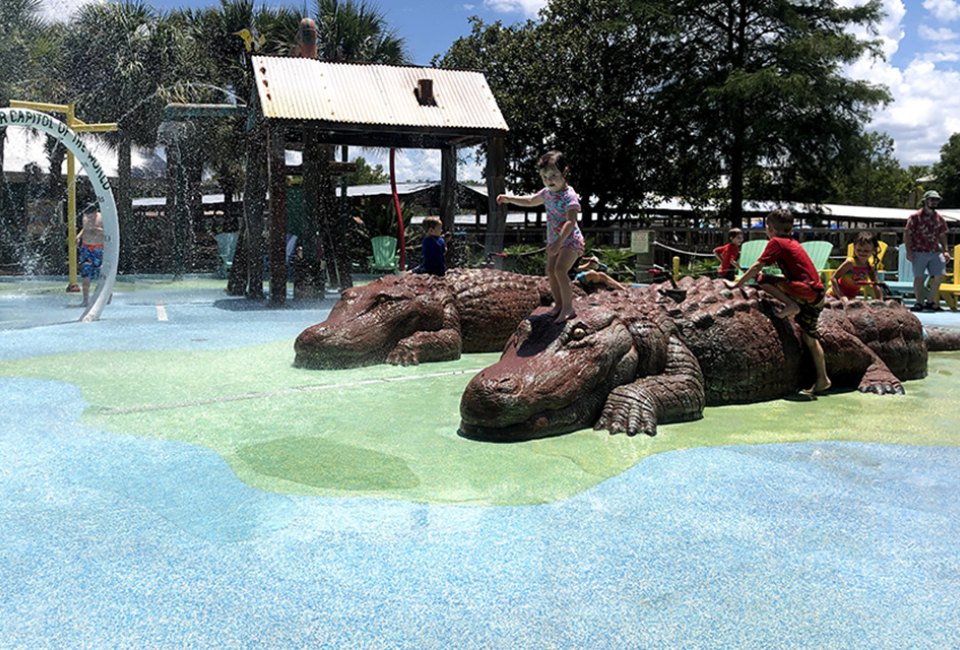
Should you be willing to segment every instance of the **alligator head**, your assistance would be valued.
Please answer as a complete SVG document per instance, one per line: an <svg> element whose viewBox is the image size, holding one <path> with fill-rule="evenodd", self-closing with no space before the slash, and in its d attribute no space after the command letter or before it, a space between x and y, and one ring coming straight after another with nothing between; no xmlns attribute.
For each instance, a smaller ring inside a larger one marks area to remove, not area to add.
<svg viewBox="0 0 960 650"><path fill-rule="evenodd" d="M558 435L594 425L611 390L663 365L665 358L665 343L655 351L649 350L649 341L665 338L644 336L637 329L647 329L643 324L629 324L620 317L622 304L596 302L588 298L576 301L577 316L560 325L539 310L523 321L507 344L500 360L475 376L467 386L461 400L461 422L459 434L467 438L490 441L517 441ZM647 341L638 347L638 339Z"/></svg>
<svg viewBox="0 0 960 650"><path fill-rule="evenodd" d="M325 321L304 330L297 338L295 344L295 366L309 368L346 368L384 363L399 341L419 331L434 331L443 328L446 308L452 299L450 289L442 279L427 275L417 276L390 275L366 285L345 290Z"/></svg>

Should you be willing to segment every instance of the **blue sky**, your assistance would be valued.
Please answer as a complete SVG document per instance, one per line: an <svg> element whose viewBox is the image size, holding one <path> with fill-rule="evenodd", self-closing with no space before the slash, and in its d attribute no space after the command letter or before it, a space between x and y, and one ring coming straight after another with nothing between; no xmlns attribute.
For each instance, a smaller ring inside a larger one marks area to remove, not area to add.
<svg viewBox="0 0 960 650"><path fill-rule="evenodd" d="M960 86L960 0L883 0L886 16L875 36L882 39L886 61L862 60L845 71L851 76L887 85L895 99L890 105L876 110L870 128L888 133L896 141L896 154L902 164L933 164L939 159L939 149L953 133L960 132L960 110L956 109L955 92ZM458 37L469 33L468 16L479 15L486 23L498 20L508 23L534 18L548 0L475 0L468 2L445 0L382 0L372 2L386 17L389 25L405 40L414 64L428 65L433 55L444 53ZM398 155L398 176L405 180L439 178L439 154L409 150ZM98 0L44 0L48 13L62 16L84 3ZM152 5L161 11L183 6L201 7L216 4L216 0L153 0ZM263 0L265 4L295 7L312 6L314 1ZM459 173L460 178L477 178L480 170L469 161ZM837 0L842 5L860 5L864 0Z"/></svg>

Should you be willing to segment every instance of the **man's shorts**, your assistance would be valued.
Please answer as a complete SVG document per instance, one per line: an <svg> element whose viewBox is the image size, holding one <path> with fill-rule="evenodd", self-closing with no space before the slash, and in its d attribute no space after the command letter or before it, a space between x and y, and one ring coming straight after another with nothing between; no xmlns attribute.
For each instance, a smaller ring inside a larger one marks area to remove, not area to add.
<svg viewBox="0 0 960 650"><path fill-rule="evenodd" d="M103 258L103 246L80 245L79 271L82 278L88 278L91 280L99 280Z"/></svg>
<svg viewBox="0 0 960 650"><path fill-rule="evenodd" d="M818 338L818 321L825 304L825 291L821 289L816 289L805 283L797 281L789 280L783 276L764 274L758 279L758 284L772 284L796 302L799 308L799 313L794 317L803 332L814 338Z"/></svg>
<svg viewBox="0 0 960 650"><path fill-rule="evenodd" d="M946 261L943 252L918 252L914 251L912 255L913 259L912 262L914 278L922 278L927 271L931 277L946 275Z"/></svg>

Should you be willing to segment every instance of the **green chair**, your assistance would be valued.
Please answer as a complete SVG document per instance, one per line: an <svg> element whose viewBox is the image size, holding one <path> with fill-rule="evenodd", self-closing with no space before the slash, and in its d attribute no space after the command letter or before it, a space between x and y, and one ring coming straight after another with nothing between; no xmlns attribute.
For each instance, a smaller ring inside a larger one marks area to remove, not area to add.
<svg viewBox="0 0 960 650"><path fill-rule="evenodd" d="M830 255L833 249L833 244L828 241L818 241L812 240L803 242L802 241L801 245L811 259L817 271L823 275L827 269Z"/></svg>
<svg viewBox="0 0 960 650"><path fill-rule="evenodd" d="M766 239L758 239L744 242L740 251L739 264L742 270L750 268L757 260L765 248L768 242Z"/></svg>
<svg viewBox="0 0 960 650"><path fill-rule="evenodd" d="M232 265L237 246L239 234L238 232L225 232L215 235L218 248L218 253L221 263L217 273L222 277L226 277Z"/></svg>
<svg viewBox="0 0 960 650"><path fill-rule="evenodd" d="M382 271L391 272L396 272L398 269L399 256L397 252L397 238L390 236L378 236L371 239L373 255L367 257L370 268L374 272Z"/></svg>

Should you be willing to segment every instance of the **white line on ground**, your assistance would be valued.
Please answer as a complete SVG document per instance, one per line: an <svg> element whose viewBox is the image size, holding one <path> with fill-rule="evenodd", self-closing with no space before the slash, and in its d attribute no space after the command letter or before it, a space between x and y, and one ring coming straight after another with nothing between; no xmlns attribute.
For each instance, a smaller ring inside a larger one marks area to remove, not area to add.
<svg viewBox="0 0 960 650"><path fill-rule="evenodd" d="M253 399L259 399L308 392L312 392L348 388L386 383L401 382L461 375L469 373L474 374L478 373L482 368L469 369L401 377L392 377L362 380L346 383L301 386L273 391L267 391L180 402L113 408L105 408L97 413L104 415L117 415L175 409Z"/></svg>
<svg viewBox="0 0 960 650"><path fill-rule="evenodd" d="M159 321L168 321L168 316L164 305L160 303L156 303L157 319Z"/></svg>

